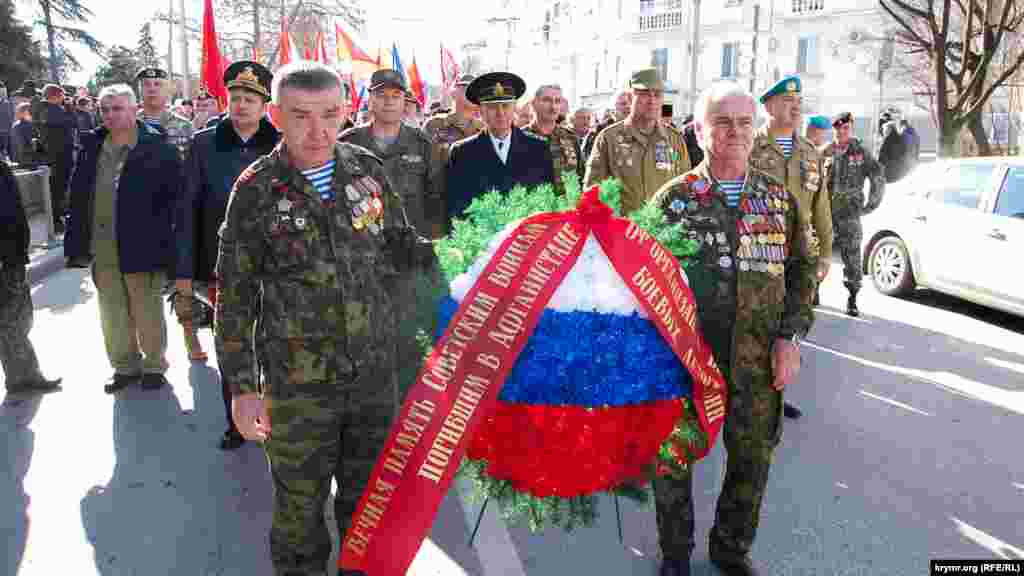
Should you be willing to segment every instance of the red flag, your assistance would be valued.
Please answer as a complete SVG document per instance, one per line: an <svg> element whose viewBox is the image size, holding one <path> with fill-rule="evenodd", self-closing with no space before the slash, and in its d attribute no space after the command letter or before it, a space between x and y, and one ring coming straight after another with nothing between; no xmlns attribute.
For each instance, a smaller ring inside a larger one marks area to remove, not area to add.
<svg viewBox="0 0 1024 576"><path fill-rule="evenodd" d="M202 35L202 62L200 72L200 83L217 101L220 109L224 109L227 103L227 93L223 79L224 67L220 53L215 28L212 0L205 0L204 7Z"/></svg>
<svg viewBox="0 0 1024 576"><path fill-rule="evenodd" d="M304 33L304 60L314 60L311 53L309 44L308 33Z"/></svg>
<svg viewBox="0 0 1024 576"><path fill-rule="evenodd" d="M282 22L282 29L279 43L278 60L278 66L284 66L288 64L292 61L293 51L289 33L285 22Z"/></svg>
<svg viewBox="0 0 1024 576"><path fill-rule="evenodd" d="M407 76L410 89L415 97L422 107L426 106L425 86L420 76L414 55L413 54L412 64L408 67Z"/></svg>
<svg viewBox="0 0 1024 576"><path fill-rule="evenodd" d="M456 61L452 53L441 44L441 67L443 84L445 88L449 88L454 85L458 78L460 70Z"/></svg>
<svg viewBox="0 0 1024 576"><path fill-rule="evenodd" d="M329 64L328 53L327 55L325 38L322 31L318 30L317 37L317 41L316 46L317 54L316 58L321 62L325 64Z"/></svg>

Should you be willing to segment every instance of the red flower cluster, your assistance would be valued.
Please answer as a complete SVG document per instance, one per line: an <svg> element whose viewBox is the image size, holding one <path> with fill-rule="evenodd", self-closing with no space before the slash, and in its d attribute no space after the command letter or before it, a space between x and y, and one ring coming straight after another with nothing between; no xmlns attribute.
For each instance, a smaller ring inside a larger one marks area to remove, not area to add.
<svg viewBox="0 0 1024 576"><path fill-rule="evenodd" d="M572 406L552 406L499 402L493 412L481 423L468 451L469 459L487 461L487 474L495 479L511 481L515 490L539 497L556 496L566 498L611 490L627 482L648 481L660 447L672 432L676 421L684 414L681 398L624 407L589 408Z"/></svg>

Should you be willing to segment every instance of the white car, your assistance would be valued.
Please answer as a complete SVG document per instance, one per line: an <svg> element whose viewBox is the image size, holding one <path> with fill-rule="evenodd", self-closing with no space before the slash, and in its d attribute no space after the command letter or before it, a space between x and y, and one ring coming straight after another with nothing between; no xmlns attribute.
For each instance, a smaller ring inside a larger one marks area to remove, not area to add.
<svg viewBox="0 0 1024 576"><path fill-rule="evenodd" d="M918 285L1024 317L1024 159L1008 157L941 159L920 165L902 180L888 185L880 208L862 218L864 269L878 291L888 295L906 294Z"/></svg>

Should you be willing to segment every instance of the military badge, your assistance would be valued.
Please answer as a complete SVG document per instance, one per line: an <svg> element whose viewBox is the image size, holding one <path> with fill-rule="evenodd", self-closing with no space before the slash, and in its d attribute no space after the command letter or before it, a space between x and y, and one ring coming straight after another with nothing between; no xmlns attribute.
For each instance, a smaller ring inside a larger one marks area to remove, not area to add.
<svg viewBox="0 0 1024 576"><path fill-rule="evenodd" d="M687 203L682 199L676 198L671 203L669 207L673 212L677 214L681 214L687 207Z"/></svg>

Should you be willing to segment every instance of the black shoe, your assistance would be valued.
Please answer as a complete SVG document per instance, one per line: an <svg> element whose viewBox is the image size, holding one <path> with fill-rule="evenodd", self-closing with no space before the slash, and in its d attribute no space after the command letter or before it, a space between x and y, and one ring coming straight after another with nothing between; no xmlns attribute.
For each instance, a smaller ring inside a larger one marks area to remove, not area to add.
<svg viewBox="0 0 1024 576"><path fill-rule="evenodd" d="M690 576L690 564L688 560L670 559L667 558L662 561L659 573L659 576Z"/></svg>
<svg viewBox="0 0 1024 576"><path fill-rule="evenodd" d="M795 406L787 402L784 402L784 407L783 411L786 418L793 419L799 419L802 415L802 411Z"/></svg>
<svg viewBox="0 0 1024 576"><path fill-rule="evenodd" d="M855 294L851 294L848 298L846 310L846 314L852 317L858 317L860 313L858 308Z"/></svg>
<svg viewBox="0 0 1024 576"><path fill-rule="evenodd" d="M161 388L169 383L163 374L155 373L147 373L142 376L142 381L141 385L144 390L156 390Z"/></svg>
<svg viewBox="0 0 1024 576"><path fill-rule="evenodd" d="M709 548L709 557L711 561L719 570L725 576L759 576L760 573L754 565L748 554L731 551L716 543L716 541L713 536Z"/></svg>
<svg viewBox="0 0 1024 576"><path fill-rule="evenodd" d="M229 451L238 449L240 447L245 443L245 440L237 430L230 428L223 434L219 445L221 450Z"/></svg>
<svg viewBox="0 0 1024 576"><path fill-rule="evenodd" d="M141 376L138 374L114 374L109 383L104 386L104 392L108 394L113 394L121 390L134 385L138 383Z"/></svg>

